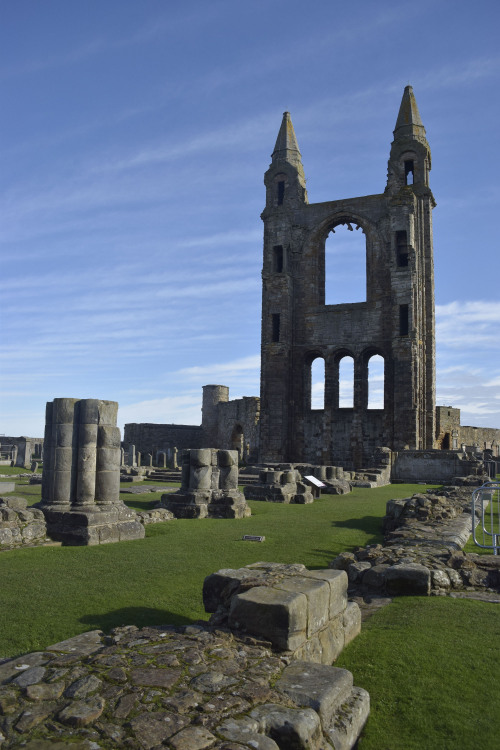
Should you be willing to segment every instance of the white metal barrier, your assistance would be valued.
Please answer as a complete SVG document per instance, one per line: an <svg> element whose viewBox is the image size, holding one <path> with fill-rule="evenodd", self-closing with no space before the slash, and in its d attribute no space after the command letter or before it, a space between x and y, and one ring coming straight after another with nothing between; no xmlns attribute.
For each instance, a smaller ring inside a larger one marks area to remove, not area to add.
<svg viewBox="0 0 500 750"><path fill-rule="evenodd" d="M495 555L499 554L500 548L500 482L488 482L475 490L472 494L472 499L473 539L475 544L480 547L486 549L492 549ZM479 516L479 521L476 526L475 519L475 515ZM483 542L477 541L480 535Z"/></svg>

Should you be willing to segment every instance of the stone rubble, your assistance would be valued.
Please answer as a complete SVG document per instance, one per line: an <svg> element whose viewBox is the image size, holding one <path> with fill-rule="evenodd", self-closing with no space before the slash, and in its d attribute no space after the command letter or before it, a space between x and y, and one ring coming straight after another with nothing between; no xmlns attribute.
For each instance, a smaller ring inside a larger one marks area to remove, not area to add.
<svg viewBox="0 0 500 750"><path fill-rule="evenodd" d="M481 588L491 591L500 591L500 557L465 553L461 551L472 531L471 504L471 490L467 487L452 486L437 494L433 489L424 494L417 493L410 498L391 500L387 503L387 513L384 521L385 543L360 548L353 552L343 552L330 563L329 568L347 571L351 592L366 590L391 595L411 594L416 595L443 595L452 592Z"/></svg>
<svg viewBox="0 0 500 750"><path fill-rule="evenodd" d="M346 750L353 746L370 711L367 691L352 686L352 675L344 669L289 660L272 652L269 643L250 637L240 637L204 624L182 627L151 627L140 629L130 626L114 629L108 637L100 631L91 631L36 652L0 663L0 747L4 750L21 747L31 750L54 750L69 747L79 750L118 748L142 750L165 747L175 750L307 750Z"/></svg>
<svg viewBox="0 0 500 750"><path fill-rule="evenodd" d="M8 549L20 546L42 544L47 542L45 517L41 510L29 507L26 499L13 495L0 496L0 549Z"/></svg>

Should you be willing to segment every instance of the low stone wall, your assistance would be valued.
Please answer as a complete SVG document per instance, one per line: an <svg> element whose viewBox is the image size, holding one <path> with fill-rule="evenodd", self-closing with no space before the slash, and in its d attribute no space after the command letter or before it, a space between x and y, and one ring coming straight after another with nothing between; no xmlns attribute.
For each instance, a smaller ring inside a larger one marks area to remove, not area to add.
<svg viewBox="0 0 500 750"><path fill-rule="evenodd" d="M450 450L405 450L394 454L391 481L438 483L450 483L454 477L461 477L476 473L483 473L483 466L482 461L470 458L466 453Z"/></svg>
<svg viewBox="0 0 500 750"><path fill-rule="evenodd" d="M236 569L222 569L206 578L203 587L203 599L206 612L213 613L210 623L229 627L233 632L244 633L269 640L277 650L288 652L291 658L317 663L330 664L335 661L345 645L359 633L361 628L361 615L358 605L347 601L348 578L344 571L326 570L309 571L303 564L290 565L263 562Z"/></svg>
<svg viewBox="0 0 500 750"><path fill-rule="evenodd" d="M346 571L351 590L369 590L392 595L445 595L446 593L480 588L500 592L500 557L462 553L462 549L472 532L471 488L451 487L437 495L434 490L424 494L416 494L409 498L388 501L384 520L385 540L384 544L371 545L351 552L342 553L329 564L332 569Z"/></svg>
<svg viewBox="0 0 500 750"><path fill-rule="evenodd" d="M32 546L42 544L47 541L45 520L43 512L35 508L28 508L28 501L21 497L9 495L0 498L0 550L26 545Z"/></svg>

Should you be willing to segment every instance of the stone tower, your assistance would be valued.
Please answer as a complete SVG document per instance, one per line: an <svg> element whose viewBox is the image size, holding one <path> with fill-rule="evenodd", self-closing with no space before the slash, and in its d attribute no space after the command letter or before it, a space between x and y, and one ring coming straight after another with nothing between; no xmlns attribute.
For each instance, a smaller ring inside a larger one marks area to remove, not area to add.
<svg viewBox="0 0 500 750"><path fill-rule="evenodd" d="M269 169L265 174L266 206L263 213L264 235L261 370L261 412L260 457L262 461L302 461L343 465L346 469L367 467L376 447L387 446L394 450L432 448L434 436L435 370L434 278L431 209L436 205L428 183L432 156L411 86L405 87L389 156L387 185L383 194L309 204L301 157L289 112L284 114ZM338 224L361 230L366 240L366 302L333 305L325 304L325 241ZM384 408L368 409L368 371L370 357L380 355L384 362ZM344 357L351 357L354 365L353 408L339 408L339 364ZM324 361L325 374L324 409L311 408L311 365L318 357Z"/></svg>

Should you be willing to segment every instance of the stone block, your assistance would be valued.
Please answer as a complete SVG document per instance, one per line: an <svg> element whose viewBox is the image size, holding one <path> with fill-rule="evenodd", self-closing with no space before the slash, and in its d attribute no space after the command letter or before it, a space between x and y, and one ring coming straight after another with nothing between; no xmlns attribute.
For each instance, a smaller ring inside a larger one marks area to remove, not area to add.
<svg viewBox="0 0 500 750"><path fill-rule="evenodd" d="M399 563L388 568L386 572L386 589L388 594L397 595L429 595L431 587L431 573L429 569L422 565L415 563Z"/></svg>
<svg viewBox="0 0 500 750"><path fill-rule="evenodd" d="M281 589L286 591L305 594L307 601L307 637L309 638L315 633L326 625L329 616L330 588L327 581L298 576L291 577L286 577L276 584L275 588Z"/></svg>
<svg viewBox="0 0 500 750"><path fill-rule="evenodd" d="M321 740L321 725L319 715L311 708L296 709L274 704L264 704L251 711L250 716L258 721L260 730L274 740L280 748L286 748L292 750L318 750Z"/></svg>
<svg viewBox="0 0 500 750"><path fill-rule="evenodd" d="M338 657L344 648L345 642L345 635L343 623L343 615L340 615L330 620L326 627L319 632L318 636L321 644L322 654L321 663L331 665Z"/></svg>
<svg viewBox="0 0 500 750"><path fill-rule="evenodd" d="M362 583L365 572L371 568L370 562L366 561L362 561L354 563L349 566L347 571L348 575L348 578L351 583Z"/></svg>
<svg viewBox="0 0 500 750"><path fill-rule="evenodd" d="M372 567L364 573L363 580L364 585L370 588L383 589L385 585L386 572L390 566L387 564L380 564Z"/></svg>
<svg viewBox="0 0 500 750"><path fill-rule="evenodd" d="M327 582L330 588L329 618L333 618L344 611L347 605L347 592L348 580L346 572L342 570L323 569L325 570L305 571L303 575L306 577Z"/></svg>
<svg viewBox="0 0 500 750"><path fill-rule="evenodd" d="M303 645L299 647L296 651L291 654L291 659L312 663L320 664L325 663L324 658L328 659L328 654L325 655L322 642L321 643L320 633L315 633L313 636L308 638Z"/></svg>
<svg viewBox="0 0 500 750"><path fill-rule="evenodd" d="M355 745L368 718L370 711L370 698L367 691L358 687L354 687L350 695L343 703L326 733L326 735L331 742L335 750L351 750Z"/></svg>
<svg viewBox="0 0 500 750"><path fill-rule="evenodd" d="M353 678L351 673L347 670L321 664L313 664L302 661L295 661L286 667L276 685L276 689L287 696L300 706L312 708L319 714L324 731L328 728L335 713L350 695L353 685Z"/></svg>
<svg viewBox="0 0 500 750"><path fill-rule="evenodd" d="M351 642L361 631L361 626L362 622L361 617L361 611L357 603L349 601L343 615L344 641L344 646Z"/></svg>
<svg viewBox="0 0 500 750"><path fill-rule="evenodd" d="M232 599L229 614L229 627L249 633L266 639L282 650L294 651L305 642L307 635L307 599L304 593L296 593L265 587L255 587L246 592L237 595Z"/></svg>

